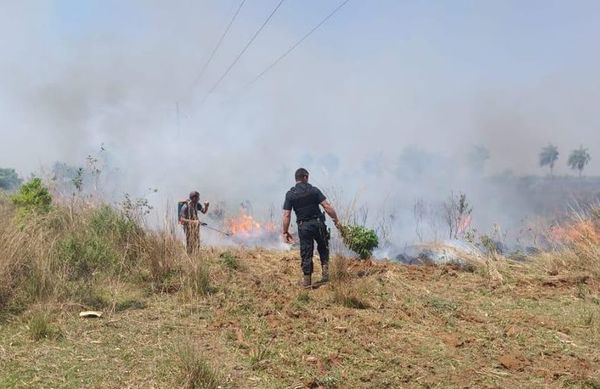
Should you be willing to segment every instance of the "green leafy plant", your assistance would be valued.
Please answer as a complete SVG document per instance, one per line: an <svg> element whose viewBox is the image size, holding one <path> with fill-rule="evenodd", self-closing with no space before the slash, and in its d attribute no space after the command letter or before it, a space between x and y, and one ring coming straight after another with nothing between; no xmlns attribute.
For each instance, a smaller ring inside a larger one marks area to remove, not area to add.
<svg viewBox="0 0 600 389"><path fill-rule="evenodd" d="M13 203L17 207L18 217L23 217L32 213L48 213L50 210L52 202L52 197L47 188L42 183L41 178L33 178L21 186L19 190L12 198Z"/></svg>
<svg viewBox="0 0 600 389"><path fill-rule="evenodd" d="M379 241L375 231L362 226L354 225L348 225L340 227L340 232L345 245L351 250L357 253L361 259L367 259L372 256L373 250L378 247Z"/></svg>

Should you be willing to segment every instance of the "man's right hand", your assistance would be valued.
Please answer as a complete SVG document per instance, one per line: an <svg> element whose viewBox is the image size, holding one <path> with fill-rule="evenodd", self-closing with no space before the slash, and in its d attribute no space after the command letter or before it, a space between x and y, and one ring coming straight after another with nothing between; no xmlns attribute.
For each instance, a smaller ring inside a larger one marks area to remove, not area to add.
<svg viewBox="0 0 600 389"><path fill-rule="evenodd" d="M292 235L288 232L284 232L283 235L283 237L286 243L290 244L294 243L294 240Z"/></svg>

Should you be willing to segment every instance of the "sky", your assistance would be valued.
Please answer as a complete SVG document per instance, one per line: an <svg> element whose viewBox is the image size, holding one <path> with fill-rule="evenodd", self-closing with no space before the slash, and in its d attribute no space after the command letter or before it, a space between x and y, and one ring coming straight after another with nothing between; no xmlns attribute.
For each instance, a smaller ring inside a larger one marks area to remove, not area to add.
<svg viewBox="0 0 600 389"><path fill-rule="evenodd" d="M286 0L212 95L207 93L277 4L279 0L247 0L206 72L198 79L199 74L240 0L171 1L63 0L0 0L0 139L0 167L14 167L24 177L59 160L78 166L103 143L118 171L116 192L144 193L147 188L157 188L164 197L179 198L195 187L210 199L227 198L233 201L246 198L276 205L292 182L293 171L303 163L321 187L344 186L349 193L365 192L364 197L382 199L403 185L390 181L411 150L431 154L443 161L464 161L471 147L481 144L491 151L484 173L546 174L537 164L539 149L551 142L561 151L556 174L572 174L566 165L567 153L583 144L593 156L585 174L600 175L600 74L600 52L595 49L600 33L600 1L434 1L350 0L340 11L255 84L247 84L339 4L338 0ZM382 169L390 173L377 182L368 179ZM428 191L437 184L429 181L422 189ZM460 175L455 169L443 174ZM355 184L357 172L363 184Z"/></svg>

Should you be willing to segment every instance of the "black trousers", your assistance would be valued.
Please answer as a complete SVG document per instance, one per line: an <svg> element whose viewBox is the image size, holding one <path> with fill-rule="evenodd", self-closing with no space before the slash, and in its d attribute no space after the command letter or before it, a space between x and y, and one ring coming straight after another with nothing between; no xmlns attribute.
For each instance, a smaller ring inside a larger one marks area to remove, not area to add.
<svg viewBox="0 0 600 389"><path fill-rule="evenodd" d="M313 274L313 263L314 243L317 242L317 248L322 266L328 264L329 260L329 245L327 228L324 222L318 219L298 223L298 232L300 243L301 265L304 276Z"/></svg>

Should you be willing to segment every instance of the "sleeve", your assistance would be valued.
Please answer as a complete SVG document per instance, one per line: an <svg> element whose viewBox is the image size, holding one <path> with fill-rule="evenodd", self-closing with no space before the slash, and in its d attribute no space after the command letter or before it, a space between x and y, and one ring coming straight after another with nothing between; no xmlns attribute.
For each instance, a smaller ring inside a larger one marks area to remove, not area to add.
<svg viewBox="0 0 600 389"><path fill-rule="evenodd" d="M285 198L283 206L283 210L290 211L292 210L292 204L291 204L289 192L288 192L285 197Z"/></svg>
<svg viewBox="0 0 600 389"><path fill-rule="evenodd" d="M317 194L318 202L320 205L323 201L327 200L326 196L317 188L315 186L315 190Z"/></svg>
<svg viewBox="0 0 600 389"><path fill-rule="evenodd" d="M199 200L197 204L196 203L196 208L197 210L202 212L203 210L203 206L200 202Z"/></svg>

